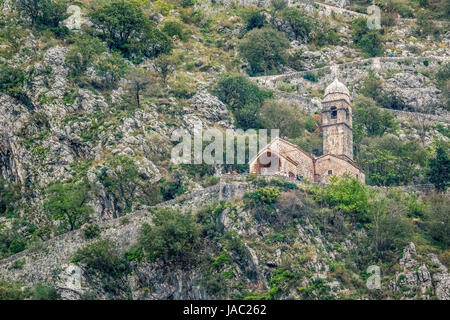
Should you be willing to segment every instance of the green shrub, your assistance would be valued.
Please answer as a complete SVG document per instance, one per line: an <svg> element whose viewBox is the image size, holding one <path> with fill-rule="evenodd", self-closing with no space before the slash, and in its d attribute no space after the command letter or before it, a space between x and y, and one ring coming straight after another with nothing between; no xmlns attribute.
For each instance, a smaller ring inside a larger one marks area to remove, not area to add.
<svg viewBox="0 0 450 320"><path fill-rule="evenodd" d="M53 287L41 284L38 284L34 287L31 298L33 300L60 300L61 298L56 289Z"/></svg>
<svg viewBox="0 0 450 320"><path fill-rule="evenodd" d="M83 237L86 239L93 239L99 237L101 232L100 227L96 224L92 224L87 226L83 229Z"/></svg>
<svg viewBox="0 0 450 320"><path fill-rule="evenodd" d="M28 75L22 70L18 68L13 67L8 64L0 64L0 92L7 94L23 103L30 110L34 109L34 106L30 98L28 97L24 88L25 82L27 81Z"/></svg>
<svg viewBox="0 0 450 320"><path fill-rule="evenodd" d="M57 33L61 34L62 32L67 33L68 31L66 27L60 25L61 22L70 16L67 13L67 2L60 0L55 1L53 0L17 0L16 4L19 11L23 16L27 17L33 26L42 29L49 29Z"/></svg>
<svg viewBox="0 0 450 320"><path fill-rule="evenodd" d="M310 35L314 28L315 22L305 11L298 8L292 7L287 7L281 12L281 16L283 20L287 21L291 27L297 39L309 42L310 38Z"/></svg>
<svg viewBox="0 0 450 320"><path fill-rule="evenodd" d="M133 159L127 155L118 155L107 162L107 167L103 167L97 175L99 182L103 184L107 195L115 201L116 207L119 214L124 213L128 213L133 209L133 204L137 198L137 194L136 193L142 189L143 185L139 175L138 167Z"/></svg>
<svg viewBox="0 0 450 320"><path fill-rule="evenodd" d="M180 172L176 171L175 172L171 177L170 177L166 179L162 179L161 181L160 188L162 196L165 201L173 199L182 194L185 192L185 188L183 187L182 176Z"/></svg>
<svg viewBox="0 0 450 320"><path fill-rule="evenodd" d="M368 213L370 194L369 190L366 185L355 178L346 176L347 177L340 178L336 176L332 176L330 179L330 184L324 188L314 188L314 196L316 200L322 201L331 207L339 210L351 218L351 220L358 222L368 222Z"/></svg>
<svg viewBox="0 0 450 320"><path fill-rule="evenodd" d="M397 185L404 185L423 182L424 170L427 160L427 154L421 144L416 140L403 142L398 138L392 135L386 135L382 137L366 138L361 142L360 150L357 155L356 160L364 171L366 175L366 183L372 185L390 186Z"/></svg>
<svg viewBox="0 0 450 320"><path fill-rule="evenodd" d="M170 52L172 48L172 42L165 34L158 30L154 24L145 15L137 3L131 1L114 0L106 5L98 6L91 11L89 16L94 26L102 32L98 35L106 41L110 50L116 49L121 51L125 56L133 59L138 62L145 58L155 57L162 53Z"/></svg>
<svg viewBox="0 0 450 320"><path fill-rule="evenodd" d="M256 28L258 29L262 28L265 24L265 18L261 13L259 10L251 10L247 16L245 17L246 23L246 29L249 31Z"/></svg>
<svg viewBox="0 0 450 320"><path fill-rule="evenodd" d="M371 246L377 254L386 259L389 260L395 259L395 255L402 251L407 244L411 241L414 231L414 227L410 219L407 218L405 214L406 209L404 204L396 199L390 199L387 197L376 200L370 207L370 215L371 223L367 225L368 231L368 235L371 241Z"/></svg>
<svg viewBox="0 0 450 320"><path fill-rule="evenodd" d="M364 18L358 18L352 21L352 35L354 44L368 55L373 57L378 56L383 52L382 39L380 34L378 30L372 30L367 27L367 20Z"/></svg>
<svg viewBox="0 0 450 320"><path fill-rule="evenodd" d="M5 257L17 253L26 249L29 241L28 239L33 233L36 229L30 222L22 221L17 219L13 219L12 227L8 228L0 225L0 257Z"/></svg>
<svg viewBox="0 0 450 320"><path fill-rule="evenodd" d="M206 188L207 187L215 185L219 183L220 182L220 178L215 176L207 176L202 183L202 186Z"/></svg>
<svg viewBox="0 0 450 320"><path fill-rule="evenodd" d="M450 159L448 153L448 147L445 143L441 143L437 145L435 157L429 159L427 175L430 182L433 183L437 190L442 191L446 190L450 184Z"/></svg>
<svg viewBox="0 0 450 320"><path fill-rule="evenodd" d="M25 292L23 291L22 290L20 285L18 284L8 283L4 281L0 280L0 300L22 300L26 298L27 297Z"/></svg>
<svg viewBox="0 0 450 320"><path fill-rule="evenodd" d="M263 188L259 188L254 192L250 193L248 196L253 199L259 202L268 204L272 204L276 202L279 198L281 194L279 188L277 187L267 187Z"/></svg>
<svg viewBox="0 0 450 320"><path fill-rule="evenodd" d="M165 22L163 27L162 30L164 32L169 36L171 37L175 36L179 39L183 41L187 41L189 37L189 33L184 24L180 22L176 21L168 21L166 22Z"/></svg>
<svg viewBox="0 0 450 320"><path fill-rule="evenodd" d="M101 41L97 38L92 37L85 35L76 39L71 49L66 57L65 61L72 71L73 75L79 75L86 71L88 67L93 65L98 57L104 52L106 51L106 48Z"/></svg>
<svg viewBox="0 0 450 320"><path fill-rule="evenodd" d="M82 266L84 268L86 276L95 284L95 279L100 279L102 288L109 293L117 294L123 291L124 282L120 280L129 273L130 269L129 263L125 256L119 254L113 241L109 239L105 239L97 241L77 250L77 251L72 259L72 262Z"/></svg>
<svg viewBox="0 0 450 320"><path fill-rule="evenodd" d="M15 208L14 204L20 197L19 189L18 186L14 185L15 184L8 183L2 178L0 178L0 216L4 214L7 215L13 212Z"/></svg>
<svg viewBox="0 0 450 320"><path fill-rule="evenodd" d="M280 135L292 138L295 138L302 135L304 130L304 116L297 105L285 103L286 102L279 102L275 100L266 100L259 112L259 122L262 127L269 129L276 128L280 130Z"/></svg>
<svg viewBox="0 0 450 320"><path fill-rule="evenodd" d="M252 213L255 220L270 223L276 223L277 219L277 215L275 211L275 204L281 196L281 191L279 187L265 187L259 188L255 192L246 193L244 196L244 201L245 205Z"/></svg>
<svg viewBox="0 0 450 320"><path fill-rule="evenodd" d="M200 243L200 228L190 213L182 213L178 211L166 208L160 208L152 212L152 227L148 224L143 224L138 241L139 246L143 249L146 257L151 260L161 259L164 261L192 262Z"/></svg>
<svg viewBox="0 0 450 320"><path fill-rule="evenodd" d="M44 208L49 215L54 219L61 222L60 229L61 232L69 231L77 229L88 220L89 216L93 211L92 207L87 204L90 198L88 193L89 189L87 182L77 183L58 183L53 185L47 189L48 197L44 204Z"/></svg>
<svg viewBox="0 0 450 320"><path fill-rule="evenodd" d="M246 77L242 75L227 75L220 78L218 83L215 89L215 93L221 101L228 105L236 118L237 123L241 128L245 130L249 128L258 128L259 124L258 120L255 116L258 112L264 100L271 97L271 93L267 91L262 90L255 84Z"/></svg>
<svg viewBox="0 0 450 320"><path fill-rule="evenodd" d="M376 103L372 99L360 96L355 101L353 108L353 123L354 131L358 131L360 128L364 133L364 135L373 136L381 136L387 132L396 130L397 125L392 114L377 107ZM362 137L358 137L355 141L360 141Z"/></svg>
<svg viewBox="0 0 450 320"><path fill-rule="evenodd" d="M286 64L288 57L287 50L289 47L289 43L284 34L279 32L274 29L267 27L259 29L254 29L247 33L242 40L239 46L240 55L248 61L250 68L249 72L251 75L264 74L272 74L279 71L279 67Z"/></svg>
<svg viewBox="0 0 450 320"><path fill-rule="evenodd" d="M309 72L308 72L302 77L305 79L312 82L316 82L318 81L318 77L315 73Z"/></svg>
<svg viewBox="0 0 450 320"><path fill-rule="evenodd" d="M100 79L100 83L98 84L101 88L110 89L115 88L120 79L125 75L129 68L128 64L125 62L120 53L114 51L111 55L103 56L98 62L95 66L95 70Z"/></svg>

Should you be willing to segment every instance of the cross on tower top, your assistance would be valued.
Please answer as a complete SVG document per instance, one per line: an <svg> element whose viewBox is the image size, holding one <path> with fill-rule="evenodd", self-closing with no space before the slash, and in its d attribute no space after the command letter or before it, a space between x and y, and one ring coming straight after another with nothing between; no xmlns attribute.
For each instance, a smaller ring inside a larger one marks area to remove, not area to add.
<svg viewBox="0 0 450 320"><path fill-rule="evenodd" d="M331 69L331 73L334 77L336 79L338 78L338 74L339 70L338 66L335 64L333 65L332 65L330 69Z"/></svg>

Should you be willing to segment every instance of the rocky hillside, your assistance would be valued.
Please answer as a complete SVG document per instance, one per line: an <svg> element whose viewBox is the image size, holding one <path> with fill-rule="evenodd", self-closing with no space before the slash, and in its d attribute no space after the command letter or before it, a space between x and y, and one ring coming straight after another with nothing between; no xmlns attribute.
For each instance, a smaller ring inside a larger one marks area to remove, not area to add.
<svg viewBox="0 0 450 320"><path fill-rule="evenodd" d="M108 298L159 299L215 298L308 299L377 299L398 298L449 299L449 238L448 205L449 91L450 57L447 7L444 1L377 1L381 11L381 29L368 29L365 1L286 1L132 0L128 1L0 0L0 255L0 299L54 297L69 299ZM278 180L268 181L247 177L247 165L175 165L170 161L173 129L194 130L194 125L222 129L279 128L283 137L317 156L321 154L320 110L325 87L336 76L349 87L353 99L354 151L356 163L365 171L368 187L344 180L329 188ZM366 287L368 265L381 267L381 289L371 290ZM174 238L156 248L151 240L172 229ZM388 228L394 221L399 229Z"/></svg>

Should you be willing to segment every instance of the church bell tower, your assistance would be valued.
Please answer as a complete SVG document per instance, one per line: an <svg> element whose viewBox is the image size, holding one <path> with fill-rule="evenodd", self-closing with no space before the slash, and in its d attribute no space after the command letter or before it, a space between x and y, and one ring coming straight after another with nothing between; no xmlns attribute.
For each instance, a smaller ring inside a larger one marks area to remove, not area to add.
<svg viewBox="0 0 450 320"><path fill-rule="evenodd" d="M332 154L338 156L343 156L353 160L353 146L352 123L352 111L350 103L350 93L346 86L337 79L337 73L335 70L335 80L326 88L323 100L322 101L322 120L323 142L323 150L324 154Z"/></svg>

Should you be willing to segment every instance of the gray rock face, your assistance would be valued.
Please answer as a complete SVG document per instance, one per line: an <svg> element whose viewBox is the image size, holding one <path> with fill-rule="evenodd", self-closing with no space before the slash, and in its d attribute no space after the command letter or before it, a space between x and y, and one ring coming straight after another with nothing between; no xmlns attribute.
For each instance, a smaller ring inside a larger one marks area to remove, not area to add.
<svg viewBox="0 0 450 320"><path fill-rule="evenodd" d="M229 116L227 109L224 103L220 101L217 97L212 95L206 91L199 91L191 98L189 103L193 110L198 111L202 116L202 117L211 121L216 121L227 120Z"/></svg>
<svg viewBox="0 0 450 320"><path fill-rule="evenodd" d="M432 84L421 74L415 74L412 72L402 72L385 81L384 86L385 90L389 92L398 92L401 97L409 108L413 109L414 111L426 113L431 113L435 110L442 107L442 103L439 97L441 91Z"/></svg>
<svg viewBox="0 0 450 320"><path fill-rule="evenodd" d="M415 299L419 298L426 299L431 299L433 293L440 300L449 300L450 287L448 270L438 259L435 254L430 254L430 261L435 271L431 274L426 264L418 262L419 257L416 252L414 243L410 243L403 251L403 255L399 262L403 270L395 275L394 280L390 282L390 286L394 291L402 293L404 299Z"/></svg>

